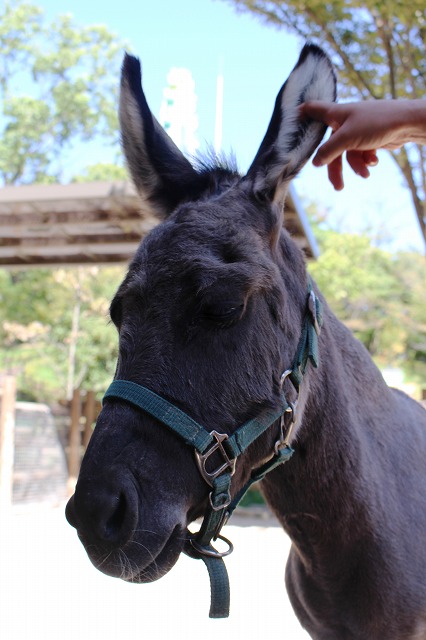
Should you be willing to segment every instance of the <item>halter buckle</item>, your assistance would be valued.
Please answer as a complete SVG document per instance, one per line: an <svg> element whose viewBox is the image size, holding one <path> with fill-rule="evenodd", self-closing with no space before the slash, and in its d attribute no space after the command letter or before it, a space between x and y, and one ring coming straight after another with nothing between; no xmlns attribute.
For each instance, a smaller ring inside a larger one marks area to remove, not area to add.
<svg viewBox="0 0 426 640"><path fill-rule="evenodd" d="M297 403L289 403L285 411L281 417L280 426L280 438L275 444L275 454L278 455L280 449L291 446L289 443L296 420L296 413ZM291 413L290 423L287 429L285 429L285 415Z"/></svg>
<svg viewBox="0 0 426 640"><path fill-rule="evenodd" d="M206 453L202 454L195 450L196 461L200 472L205 481L211 486L213 486L213 481L224 472L228 470L231 476L235 473L236 459L230 459L223 446L223 442L228 439L228 435L214 431L210 432L210 434L216 441ZM221 455L224 460L223 464L213 471L208 471L206 467L207 460L216 452Z"/></svg>

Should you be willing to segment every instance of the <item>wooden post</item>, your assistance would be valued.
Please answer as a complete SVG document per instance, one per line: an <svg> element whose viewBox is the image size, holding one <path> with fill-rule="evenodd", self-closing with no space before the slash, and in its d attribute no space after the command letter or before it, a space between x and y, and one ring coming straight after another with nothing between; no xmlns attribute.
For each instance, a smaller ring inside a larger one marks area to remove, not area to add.
<svg viewBox="0 0 426 640"><path fill-rule="evenodd" d="M68 484L68 494L71 495L74 491L80 467L81 450L81 435L80 428L81 408L80 393L79 389L74 389L71 401L71 421L69 439L68 468L69 475Z"/></svg>
<svg viewBox="0 0 426 640"><path fill-rule="evenodd" d="M12 506L13 486L14 441L15 419L16 379L12 376L4 376L2 379L2 393L0 401L1 406L0 413L0 509L6 508Z"/></svg>
<svg viewBox="0 0 426 640"><path fill-rule="evenodd" d="M92 426L95 419L96 404L96 400L94 391L88 391L86 397L84 408L85 425L83 439L83 443L84 449L86 449L91 437L92 433Z"/></svg>

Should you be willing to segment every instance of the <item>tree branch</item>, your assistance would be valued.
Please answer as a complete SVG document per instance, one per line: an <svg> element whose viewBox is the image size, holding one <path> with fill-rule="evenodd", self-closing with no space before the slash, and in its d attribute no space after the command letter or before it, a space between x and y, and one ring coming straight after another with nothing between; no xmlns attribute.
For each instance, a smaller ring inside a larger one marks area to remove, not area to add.
<svg viewBox="0 0 426 640"><path fill-rule="evenodd" d="M407 151L404 147L398 152L392 151L390 152L403 174L410 192L415 211L423 238L426 244L426 200L421 198L418 192L418 188L415 180L413 168L408 157ZM424 168L424 164L420 163L422 166L424 185L425 183Z"/></svg>
<svg viewBox="0 0 426 640"><path fill-rule="evenodd" d="M386 55L389 72L390 95L393 99L397 98L397 89L395 64L392 46L392 28L390 28L388 20L385 16L380 14L377 7L372 13L378 33L383 43L384 50Z"/></svg>

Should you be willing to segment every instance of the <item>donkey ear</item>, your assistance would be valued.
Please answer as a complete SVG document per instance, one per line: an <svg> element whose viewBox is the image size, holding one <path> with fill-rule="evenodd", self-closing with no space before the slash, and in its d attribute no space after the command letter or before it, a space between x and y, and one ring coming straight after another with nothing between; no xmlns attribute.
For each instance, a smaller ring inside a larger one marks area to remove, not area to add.
<svg viewBox="0 0 426 640"><path fill-rule="evenodd" d="M193 188L198 176L189 162L159 124L151 112L141 86L141 67L138 59L126 53L122 68L119 115L123 148L133 181L144 203L150 207L153 213L162 218L167 217Z"/></svg>
<svg viewBox="0 0 426 640"><path fill-rule="evenodd" d="M302 50L298 62L278 94L270 123L258 152L247 174L247 178L252 182L254 192L282 204L290 182L305 164L323 137L327 127L321 123L311 120L301 119L298 107L307 100L321 100L334 101L336 97L336 79L333 67L327 55L316 45L306 44Z"/></svg>

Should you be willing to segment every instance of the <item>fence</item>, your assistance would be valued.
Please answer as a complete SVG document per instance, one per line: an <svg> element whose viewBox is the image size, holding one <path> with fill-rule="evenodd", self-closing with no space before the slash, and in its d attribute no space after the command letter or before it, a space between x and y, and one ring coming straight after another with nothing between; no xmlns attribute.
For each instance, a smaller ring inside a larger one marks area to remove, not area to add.
<svg viewBox="0 0 426 640"><path fill-rule="evenodd" d="M16 402L16 378L10 375L0 375L0 509L11 506L14 500L23 501L23 493L28 493L27 485L34 484L33 493L37 493L34 482L29 482L27 476L32 476L36 465L38 484L42 483L41 472L42 460L38 460L37 464L28 460L34 456L46 454L48 459L45 463L44 475L49 479L49 463L53 470L52 436L48 447L46 438L58 429L59 436L62 431L62 445L65 449L67 459L68 473L67 491L69 495L73 492L80 468L82 457L88 445L101 405L96 399L95 392L75 389L70 404L65 408L65 414L60 417L64 419L62 429L57 414L55 418L56 429L47 419L53 420L47 405ZM43 408L43 415L38 415ZM17 424L18 415L21 423ZM38 493L42 493L42 486ZM29 419L32 424L27 424ZM37 500L41 497L37 494Z"/></svg>
<svg viewBox="0 0 426 640"><path fill-rule="evenodd" d="M89 391L86 392L79 389L75 389L69 406L70 418L69 434L67 451L69 476L68 487L68 492L71 494L74 490L80 468L82 457L89 443L93 428L101 407L100 402L96 401L95 391Z"/></svg>

